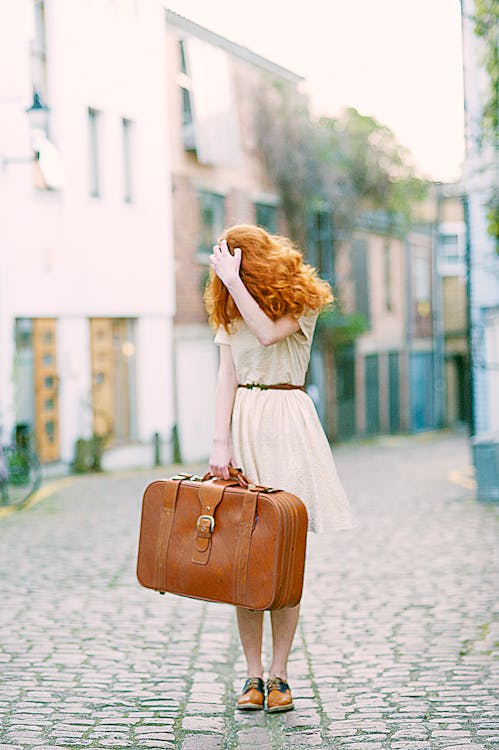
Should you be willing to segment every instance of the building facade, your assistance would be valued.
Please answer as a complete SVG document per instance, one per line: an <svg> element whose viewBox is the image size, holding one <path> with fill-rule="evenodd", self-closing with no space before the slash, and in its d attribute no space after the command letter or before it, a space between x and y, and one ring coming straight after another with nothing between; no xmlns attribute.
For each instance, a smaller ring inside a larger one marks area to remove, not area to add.
<svg viewBox="0 0 499 750"><path fill-rule="evenodd" d="M437 302L440 312L438 317L440 338L442 344L444 364L445 404L445 424L451 427L457 427L470 424L470 394L466 275L466 227L464 219L464 203L457 184L437 186L436 278L439 284L438 290L439 298Z"/></svg>
<svg viewBox="0 0 499 750"><path fill-rule="evenodd" d="M10 73L2 78L0 148L0 422L6 442L17 429L30 429L42 463L72 462L77 440L98 436L105 440L104 467L152 462L151 436L158 431L165 445L163 460L170 460L169 442L173 425L172 324L174 309L174 283L170 204L170 174L167 137L164 11L157 0L117 0L111 3L90 3L83 0L21 0L0 6L0 69ZM30 125L25 111L32 102L45 121Z"/></svg>
<svg viewBox="0 0 499 750"><path fill-rule="evenodd" d="M486 103L491 98L493 84L484 65L485 41L477 36L474 19L478 11L475 0L461 0L462 11L465 135L465 158L462 177L462 190L465 201L465 217L467 233L467 280L469 303L469 312L472 408L471 430L479 497L499 500L499 239L490 226L489 212L495 212L496 223L499 212L499 153L497 147L498 133L484 129L484 111ZM497 125L497 112L493 119Z"/></svg>
<svg viewBox="0 0 499 750"><path fill-rule="evenodd" d="M272 231L286 231L277 192L267 178L258 151L255 124L256 107L265 82L270 79L297 86L302 79L293 73L181 16L166 10L169 127L173 177L173 214L177 300L175 331L176 418L178 426L181 456L185 460L206 459L210 450L213 430L215 382L218 364L218 352L213 343L214 332L208 326L202 299L203 290L208 276L208 257L214 244L226 226L238 223L256 223Z"/></svg>
<svg viewBox="0 0 499 750"><path fill-rule="evenodd" d="M350 238L334 242L334 250L323 244L321 256L333 255L332 275L341 317L329 336L324 337L319 326L311 376L320 386L319 410L329 436L333 440L357 436L425 430L440 426L435 398L436 359L433 325L433 278L434 240L431 222L415 225L408 234L381 211L364 215ZM323 267L325 261L319 262L312 242L312 261ZM357 330L347 335L353 320L358 320Z"/></svg>

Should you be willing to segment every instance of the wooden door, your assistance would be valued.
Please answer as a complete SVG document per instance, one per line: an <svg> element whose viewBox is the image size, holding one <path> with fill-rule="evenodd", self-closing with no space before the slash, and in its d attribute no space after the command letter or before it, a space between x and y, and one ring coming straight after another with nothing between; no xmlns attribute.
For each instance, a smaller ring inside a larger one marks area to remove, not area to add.
<svg viewBox="0 0 499 750"><path fill-rule="evenodd" d="M134 346L129 335L130 319L113 319L112 323L115 376L114 386L115 390L114 397L114 437L116 442L127 442L130 438L130 426L131 422L130 405L130 373L129 348Z"/></svg>
<svg viewBox="0 0 499 750"><path fill-rule="evenodd" d="M91 360L92 390L93 418L93 430L95 435L110 439L114 432L114 391L115 369L113 346L113 320L108 318L95 318L90 320L90 338Z"/></svg>
<svg viewBox="0 0 499 750"><path fill-rule="evenodd" d="M336 368L337 424L336 435L338 439L344 439L349 438L356 434L356 411L355 388L355 355L353 346L348 345L338 349L335 356Z"/></svg>
<svg viewBox="0 0 499 750"><path fill-rule="evenodd" d="M411 428L415 431L429 429L436 427L434 416L434 389L433 366L433 352L419 352L411 354L410 361L410 388L411 410Z"/></svg>
<svg viewBox="0 0 499 750"><path fill-rule="evenodd" d="M59 460L59 430L58 397L57 352L56 327L56 319L33 319L33 353L34 369L35 413L35 434L37 451L41 462L45 463Z"/></svg>
<svg viewBox="0 0 499 750"><path fill-rule="evenodd" d="M365 392L366 414L366 434L377 434L380 430L380 411L379 388L379 363L377 354L365 356Z"/></svg>
<svg viewBox="0 0 499 750"><path fill-rule="evenodd" d="M399 352L390 352L388 360L388 373L389 395L389 428L391 433L399 432L401 427L400 412L400 377Z"/></svg>

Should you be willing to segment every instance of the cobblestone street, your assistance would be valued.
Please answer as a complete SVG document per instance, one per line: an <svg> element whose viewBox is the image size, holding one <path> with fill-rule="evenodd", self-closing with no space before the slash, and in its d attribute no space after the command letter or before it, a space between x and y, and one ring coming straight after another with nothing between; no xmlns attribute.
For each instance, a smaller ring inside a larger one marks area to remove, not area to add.
<svg viewBox="0 0 499 750"><path fill-rule="evenodd" d="M405 438L380 438L369 443L339 446L334 455L360 525L355 530L310 538L302 614L290 661L289 680L295 699L295 710L281 715L236 712L233 707L245 675L232 607L160 595L139 586L134 575L142 490L157 471L80 478L39 503L0 519L0 750L79 748L177 748L181 750L316 748L418 750L499 748L499 642L498 505L478 503L462 479L470 462L466 438L445 433ZM270 620L265 620L265 651L268 664L270 645Z"/></svg>

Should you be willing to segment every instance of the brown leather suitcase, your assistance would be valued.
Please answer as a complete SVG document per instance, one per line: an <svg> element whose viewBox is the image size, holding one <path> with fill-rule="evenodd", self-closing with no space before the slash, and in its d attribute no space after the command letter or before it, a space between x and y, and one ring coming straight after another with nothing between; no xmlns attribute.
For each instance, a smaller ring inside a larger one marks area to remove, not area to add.
<svg viewBox="0 0 499 750"><path fill-rule="evenodd" d="M239 472L234 471L232 479L227 481L186 475L179 475L150 483L144 492L137 564L137 578L144 587L203 600L229 603L255 610L268 610L297 605L302 595L308 520L305 506L299 498L287 492L253 485Z"/></svg>

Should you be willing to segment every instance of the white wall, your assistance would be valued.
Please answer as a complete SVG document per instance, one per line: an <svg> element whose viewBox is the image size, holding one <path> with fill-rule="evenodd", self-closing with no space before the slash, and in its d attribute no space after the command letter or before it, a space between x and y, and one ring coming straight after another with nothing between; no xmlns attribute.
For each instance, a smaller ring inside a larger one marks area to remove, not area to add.
<svg viewBox="0 0 499 750"><path fill-rule="evenodd" d="M139 439L143 441L151 441L153 433L158 432L165 447L163 454L163 461L170 458L171 449L165 448L170 444L172 426L174 421L173 410L173 401L170 385L173 378L172 337L172 328L168 321L160 317L143 317L138 321L137 342L137 350L142 353L137 365L138 417L138 427ZM163 376L167 372L168 380Z"/></svg>
<svg viewBox="0 0 499 750"><path fill-rule="evenodd" d="M178 419L179 436L183 461L206 461L210 453L213 437L215 406L215 389L218 366L218 348L213 343L212 338L207 338L205 333L203 338L191 339L182 339L182 328L179 328L176 345L176 359Z"/></svg>
<svg viewBox="0 0 499 750"><path fill-rule="evenodd" d="M57 328L58 369L59 377L60 450L62 460L69 462L73 459L75 438L92 434L91 374L89 365L90 357L89 328L88 319L81 317L64 317L58 321Z"/></svg>
<svg viewBox="0 0 499 750"><path fill-rule="evenodd" d="M485 345L487 361L489 364L489 368L487 372L488 381L489 405L489 431L499 440L499 308L487 316L485 331Z"/></svg>
<svg viewBox="0 0 499 750"><path fill-rule="evenodd" d="M59 150L66 172L66 187L53 192L34 188L32 164L13 164L0 171L0 424L12 425L13 330L15 317L57 317L58 323L60 386L60 427L62 458L71 459L74 440L92 427L83 403L90 393L89 316L138 318L137 373L139 438L150 440L151 429L169 435L173 417L173 365L171 355L172 318L175 305L172 239L171 198L167 124L164 11L159 0L115 0L101 3L94 0L46 0L48 102L51 110L49 137ZM25 111L32 99L29 45L32 32L32 1L18 0L14 3L0 3L0 158L31 155L29 127ZM102 197L90 197L88 107L101 109ZM123 201L122 117L134 120L133 145L134 203Z"/></svg>
<svg viewBox="0 0 499 750"><path fill-rule="evenodd" d="M468 222L470 249L470 299L472 335L471 360L473 383L474 432L478 435L491 433L497 423L496 408L497 396L494 390L497 386L496 363L489 359L485 318L489 311L499 309L499 258L496 253L495 240L487 230L487 204L496 185L499 161L490 136L483 138L482 115L490 84L483 62L483 40L479 39L474 32L475 0L462 0L464 80L466 125L466 153L462 180L468 203Z"/></svg>

